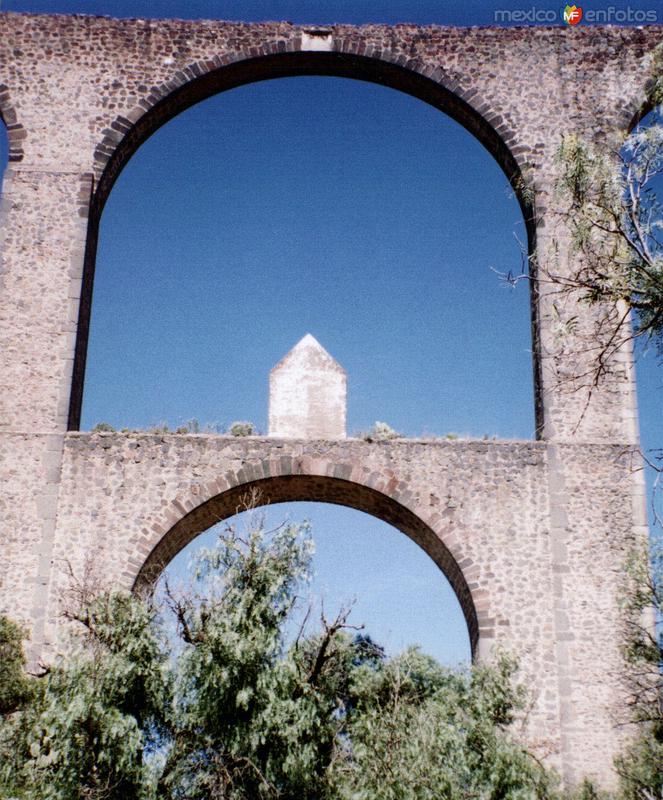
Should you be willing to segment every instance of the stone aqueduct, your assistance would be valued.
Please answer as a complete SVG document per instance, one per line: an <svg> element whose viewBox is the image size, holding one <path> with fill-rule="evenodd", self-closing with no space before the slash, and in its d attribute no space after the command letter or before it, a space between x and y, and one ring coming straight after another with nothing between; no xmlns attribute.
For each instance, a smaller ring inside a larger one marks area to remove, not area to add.
<svg viewBox="0 0 663 800"><path fill-rule="evenodd" d="M461 600L476 657L484 658L496 641L517 652L535 701L522 736L571 783L589 773L608 786L614 779L611 763L626 734L620 726L624 668L620 661L618 596L624 556L633 541L646 535L642 485L631 469L631 455L639 443L630 355L623 352L583 413L587 393L555 391L558 377L582 371L580 348L560 347L552 321L552 298L544 287L531 298L538 440L525 442L305 440L133 434L98 435L78 432L98 222L114 179L140 143L176 113L207 96L244 83L282 76L321 74L379 82L421 98L457 119L493 153L519 194L531 247L541 265L557 257L557 270L573 267L563 237L549 225L555 152L563 132L601 140L629 127L643 112L652 51L663 36L663 28L588 28L467 29L337 25L313 30L282 23L261 24L0 14L0 111L9 134L10 156L1 205L1 314L0 469L2 484L0 607L30 626L32 659L47 656L56 645L63 559L79 570L90 553L109 580L128 588L150 579L174 553L215 519L233 514L240 492L257 484L271 501L302 499L327 501L359 508L392 523L418 542L446 573ZM593 312L581 306L577 336L594 324Z"/></svg>

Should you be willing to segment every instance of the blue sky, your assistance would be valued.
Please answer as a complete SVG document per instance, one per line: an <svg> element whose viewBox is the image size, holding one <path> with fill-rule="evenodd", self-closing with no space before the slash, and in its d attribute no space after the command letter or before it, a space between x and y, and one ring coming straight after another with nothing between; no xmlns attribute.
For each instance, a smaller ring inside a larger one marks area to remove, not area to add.
<svg viewBox="0 0 663 800"><path fill-rule="evenodd" d="M504 175L482 146L453 121L414 98L372 84L333 78L292 78L241 87L200 104L159 130L132 159L111 194L101 226L83 428L103 419L118 427L146 426L162 419L228 423L234 419L250 419L266 430L268 370L308 331L346 368L349 378L349 432L369 428L377 418L410 435L449 432L531 438L534 432L528 296L525 284L513 292L501 286L491 267L501 271L520 268L518 237L525 238L521 214Z"/></svg>
<svg viewBox="0 0 663 800"><path fill-rule="evenodd" d="M495 25L495 12L517 10L527 12L533 9L543 12L553 12L560 17L567 0L492 0L465 0L459 3L448 0L308 0L0 0L1 10L10 10L49 13L81 13L131 17L169 17L199 19L203 18L250 21L285 20L302 24L310 24L342 22L356 24L375 22L392 24L403 22L422 24L467 25ZM612 8L618 11L658 12L658 22L662 21L663 13L657 0L611 0L604 2L575 2L586 11Z"/></svg>
<svg viewBox="0 0 663 800"><path fill-rule="evenodd" d="M302 584L298 593L299 600L288 633L296 632L309 602L311 602L310 629L315 629L322 611L329 620L340 610L351 607L350 624L365 624L365 630L392 655L414 643L451 667L470 661L470 649L466 624L454 592L433 561L413 542L399 531L366 514L347 508L312 502L275 504L264 509L266 530L272 530L285 521L297 523L308 520L316 548L313 557L313 579L310 585ZM212 547L218 532L212 529L196 539L172 561L166 573L170 587L184 587L189 567L199 546ZM250 521L245 513L232 520L241 532Z"/></svg>
<svg viewBox="0 0 663 800"><path fill-rule="evenodd" d="M524 226L518 205L501 170L479 143L452 120L420 101L377 85L332 78L290 78L250 85L218 95L188 110L158 131L132 158L110 195L101 225L82 428L106 421L117 427L146 427L162 421L175 425L195 416L202 424L247 419L266 429L268 371L307 331L315 335L349 372L349 433L366 429L379 418L408 435L454 433L531 439L534 432L529 301L525 284L512 291L502 287L494 271L520 271ZM467 634L457 601L432 561L402 534L360 512L316 504L291 504L270 509L270 520L310 518L317 544L315 588L328 597L328 607L356 597L355 619L393 650L412 640L450 664L469 658ZM495 9L529 8L532 3L251 2L78 0L0 0L3 10L257 20L286 19L307 24L327 21L492 24ZM650 448L661 442L660 388L663 372L649 352L637 364L643 440ZM632 2L632 9L651 9L653 4ZM172 568L181 570L188 553Z"/></svg>

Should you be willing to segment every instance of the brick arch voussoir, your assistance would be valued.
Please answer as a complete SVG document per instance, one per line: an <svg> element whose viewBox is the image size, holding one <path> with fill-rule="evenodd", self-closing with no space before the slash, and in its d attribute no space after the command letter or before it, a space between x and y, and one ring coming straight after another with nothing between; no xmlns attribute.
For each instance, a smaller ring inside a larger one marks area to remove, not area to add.
<svg viewBox="0 0 663 800"><path fill-rule="evenodd" d="M434 81L447 91L466 103L486 124L490 125L511 153L524 181L530 181L532 151L530 147L519 139L516 126L509 123L503 109L494 108L488 99L483 96L479 87L466 85L460 76L452 75L441 67L416 57L410 58L402 53L378 49L358 41L353 37L334 39L335 48L340 52L355 55L363 55L401 67L424 78ZM532 184L530 188L534 191L536 187Z"/></svg>
<svg viewBox="0 0 663 800"><path fill-rule="evenodd" d="M451 74L441 67L427 62L418 57L410 58L401 53L376 49L366 49L362 51L353 38L339 41L339 49L343 52L368 55L379 60L387 62L434 82L468 106L476 116L497 135L513 160L516 168L513 173L507 175L521 203L521 207L526 221L532 219L535 228L538 219L542 219L546 209L536 206L540 194L539 188L533 178L535 154L531 147L519 138L517 125L510 122L504 109L494 107L488 99L483 95L479 86L466 84L461 76ZM533 240L530 248L535 249Z"/></svg>
<svg viewBox="0 0 663 800"><path fill-rule="evenodd" d="M531 148L519 139L516 125L510 123L503 109L495 108L482 94L479 87L466 85L461 77L450 74L442 68L418 58L411 58L401 53L376 48L352 37L334 37L332 52L361 56L394 65L436 83L467 105L477 117L499 137L516 165L519 175L508 176L520 196L526 193L536 197L536 187L530 179L533 154ZM229 65L262 57L301 51L301 36L288 39L277 39L224 55L196 61L173 73L167 81L149 88L131 110L115 117L108 127L102 130L102 138L97 145L94 154L94 167L95 185L99 183L118 146L133 132L137 123L159 103L167 99L172 93L210 73Z"/></svg>
<svg viewBox="0 0 663 800"><path fill-rule="evenodd" d="M7 131L8 143L8 159L10 163L14 163L22 161L24 157L23 143L27 137L27 132L23 126L18 120L17 114L14 106L11 100L9 87L5 83L0 83L0 117L4 123Z"/></svg>
<svg viewBox="0 0 663 800"><path fill-rule="evenodd" d="M227 55L198 60L174 72L168 80L160 84L151 86L131 109L124 114L118 115L102 133L102 138L94 151L94 173L97 184L117 147L132 130L141 118L157 104L165 99L172 93L209 73L231 64L265 56L273 55L295 49L291 44L280 40L251 47L249 50L240 50Z"/></svg>
<svg viewBox="0 0 663 800"><path fill-rule="evenodd" d="M252 490L268 479L288 478L294 476L329 478L375 492L410 515L431 532L447 556L447 563L453 565L452 569L443 569L457 595L467 621L473 653L476 653L479 635L493 637L493 621L490 609L490 596L477 585L478 568L465 554L456 533L449 530L441 516L422 504L410 485L391 470L373 471L361 465L311 456L296 457L287 455L247 463L237 470L232 470L207 483L194 483L146 520L140 532L134 537L122 578L125 588L139 592L148 591L167 564L194 536L206 529L206 525L196 528L194 534L164 550L163 545L173 530L191 515L196 515L218 496L232 494L235 504L223 518L243 510Z"/></svg>

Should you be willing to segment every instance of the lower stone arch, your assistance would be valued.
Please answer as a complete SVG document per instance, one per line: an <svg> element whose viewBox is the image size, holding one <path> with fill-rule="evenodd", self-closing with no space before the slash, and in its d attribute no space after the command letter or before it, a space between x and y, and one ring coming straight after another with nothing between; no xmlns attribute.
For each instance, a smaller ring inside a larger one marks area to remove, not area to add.
<svg viewBox="0 0 663 800"><path fill-rule="evenodd" d="M130 558L125 578L135 592L148 591L167 564L195 537L215 524L242 511L244 497L253 490L259 492L258 505L284 502L303 501L322 502L346 506L372 515L400 530L418 544L434 561L449 581L457 597L467 624L473 660L477 657L480 631L486 611L473 595L476 585L472 583L459 553L449 534L440 531L439 518L432 518L422 509L417 508L406 486L393 475L367 474L363 480L354 475L351 464L333 464L313 472L293 471L290 465L279 463L280 469L274 470L274 462L269 462L268 469L276 474L256 476L255 472L265 467L265 462L248 466L206 487L194 486L186 496L173 500L143 534L137 545L137 558Z"/></svg>

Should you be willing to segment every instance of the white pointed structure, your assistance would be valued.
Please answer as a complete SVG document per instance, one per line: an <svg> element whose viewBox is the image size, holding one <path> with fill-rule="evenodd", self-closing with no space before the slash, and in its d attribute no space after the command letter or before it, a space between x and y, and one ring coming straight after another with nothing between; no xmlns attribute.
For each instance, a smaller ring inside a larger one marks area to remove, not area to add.
<svg viewBox="0 0 663 800"><path fill-rule="evenodd" d="M329 439L346 438L347 375L345 371L338 363L319 343L313 336L307 333L295 346L270 372L269 415L269 436L279 437Z"/></svg>

